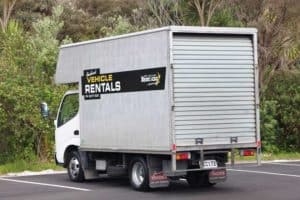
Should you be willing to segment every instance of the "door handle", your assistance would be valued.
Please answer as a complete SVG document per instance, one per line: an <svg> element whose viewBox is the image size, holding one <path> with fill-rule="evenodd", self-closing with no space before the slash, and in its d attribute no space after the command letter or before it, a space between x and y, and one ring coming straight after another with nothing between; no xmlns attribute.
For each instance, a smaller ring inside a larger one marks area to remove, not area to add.
<svg viewBox="0 0 300 200"><path fill-rule="evenodd" d="M79 135L79 130L75 130L74 133L74 135Z"/></svg>

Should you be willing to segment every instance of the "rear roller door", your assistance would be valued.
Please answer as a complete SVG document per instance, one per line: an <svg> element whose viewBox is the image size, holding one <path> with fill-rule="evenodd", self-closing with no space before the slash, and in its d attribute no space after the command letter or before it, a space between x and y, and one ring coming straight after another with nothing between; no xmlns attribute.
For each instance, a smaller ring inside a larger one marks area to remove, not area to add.
<svg viewBox="0 0 300 200"><path fill-rule="evenodd" d="M172 48L173 58L174 106L175 126L175 137L177 146L192 146L196 144L196 141L202 140L204 145L230 144L232 137L237 138L237 143L256 143L255 102L255 80L253 50L253 44L250 36L236 36L178 35L174 35Z"/></svg>

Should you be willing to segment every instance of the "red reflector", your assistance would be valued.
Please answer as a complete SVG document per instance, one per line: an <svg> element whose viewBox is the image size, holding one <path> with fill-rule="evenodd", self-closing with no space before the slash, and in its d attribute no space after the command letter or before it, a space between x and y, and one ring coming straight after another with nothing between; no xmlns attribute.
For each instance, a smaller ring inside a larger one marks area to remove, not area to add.
<svg viewBox="0 0 300 200"><path fill-rule="evenodd" d="M261 147L261 141L257 141L257 147Z"/></svg>
<svg viewBox="0 0 300 200"><path fill-rule="evenodd" d="M172 146L172 150L175 151L176 151L176 144L173 144Z"/></svg>
<svg viewBox="0 0 300 200"><path fill-rule="evenodd" d="M240 155L243 156L254 156L254 150L241 150Z"/></svg>
<svg viewBox="0 0 300 200"><path fill-rule="evenodd" d="M226 176L226 170L220 169L222 170L213 170L209 172L209 176L212 177L221 177Z"/></svg>
<svg viewBox="0 0 300 200"><path fill-rule="evenodd" d="M185 152L183 153L176 153L176 160L187 160L191 158L191 156L189 152Z"/></svg>

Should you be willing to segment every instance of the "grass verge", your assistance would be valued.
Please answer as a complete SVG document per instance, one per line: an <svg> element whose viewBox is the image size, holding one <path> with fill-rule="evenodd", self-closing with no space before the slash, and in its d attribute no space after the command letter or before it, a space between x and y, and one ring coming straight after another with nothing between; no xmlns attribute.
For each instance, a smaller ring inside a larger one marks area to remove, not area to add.
<svg viewBox="0 0 300 200"><path fill-rule="evenodd" d="M0 166L0 175L4 175L5 174L14 172L33 171L40 171L49 169L58 170L63 170L63 168L57 165L53 162L44 162L32 161L32 162L21 160L19 160L17 161L1 165Z"/></svg>
<svg viewBox="0 0 300 200"><path fill-rule="evenodd" d="M262 153L262 159L263 161L276 160L300 160L300 152L283 152L279 153L275 153L277 154L269 153ZM245 157L237 155L236 156L236 161L254 161L256 160L256 156L249 156Z"/></svg>

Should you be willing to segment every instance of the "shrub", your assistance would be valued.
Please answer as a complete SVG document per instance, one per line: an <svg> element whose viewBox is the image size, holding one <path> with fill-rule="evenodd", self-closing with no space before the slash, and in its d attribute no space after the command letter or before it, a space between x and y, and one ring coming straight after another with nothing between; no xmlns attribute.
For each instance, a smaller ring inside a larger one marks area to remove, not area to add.
<svg viewBox="0 0 300 200"><path fill-rule="evenodd" d="M274 151L275 146L284 151L300 151L300 73L297 69L296 71L285 71L287 72L280 71L276 72L270 81L268 87L265 91L263 95L261 107L261 126L262 138L266 141L262 144L266 144L265 145L264 149Z"/></svg>

